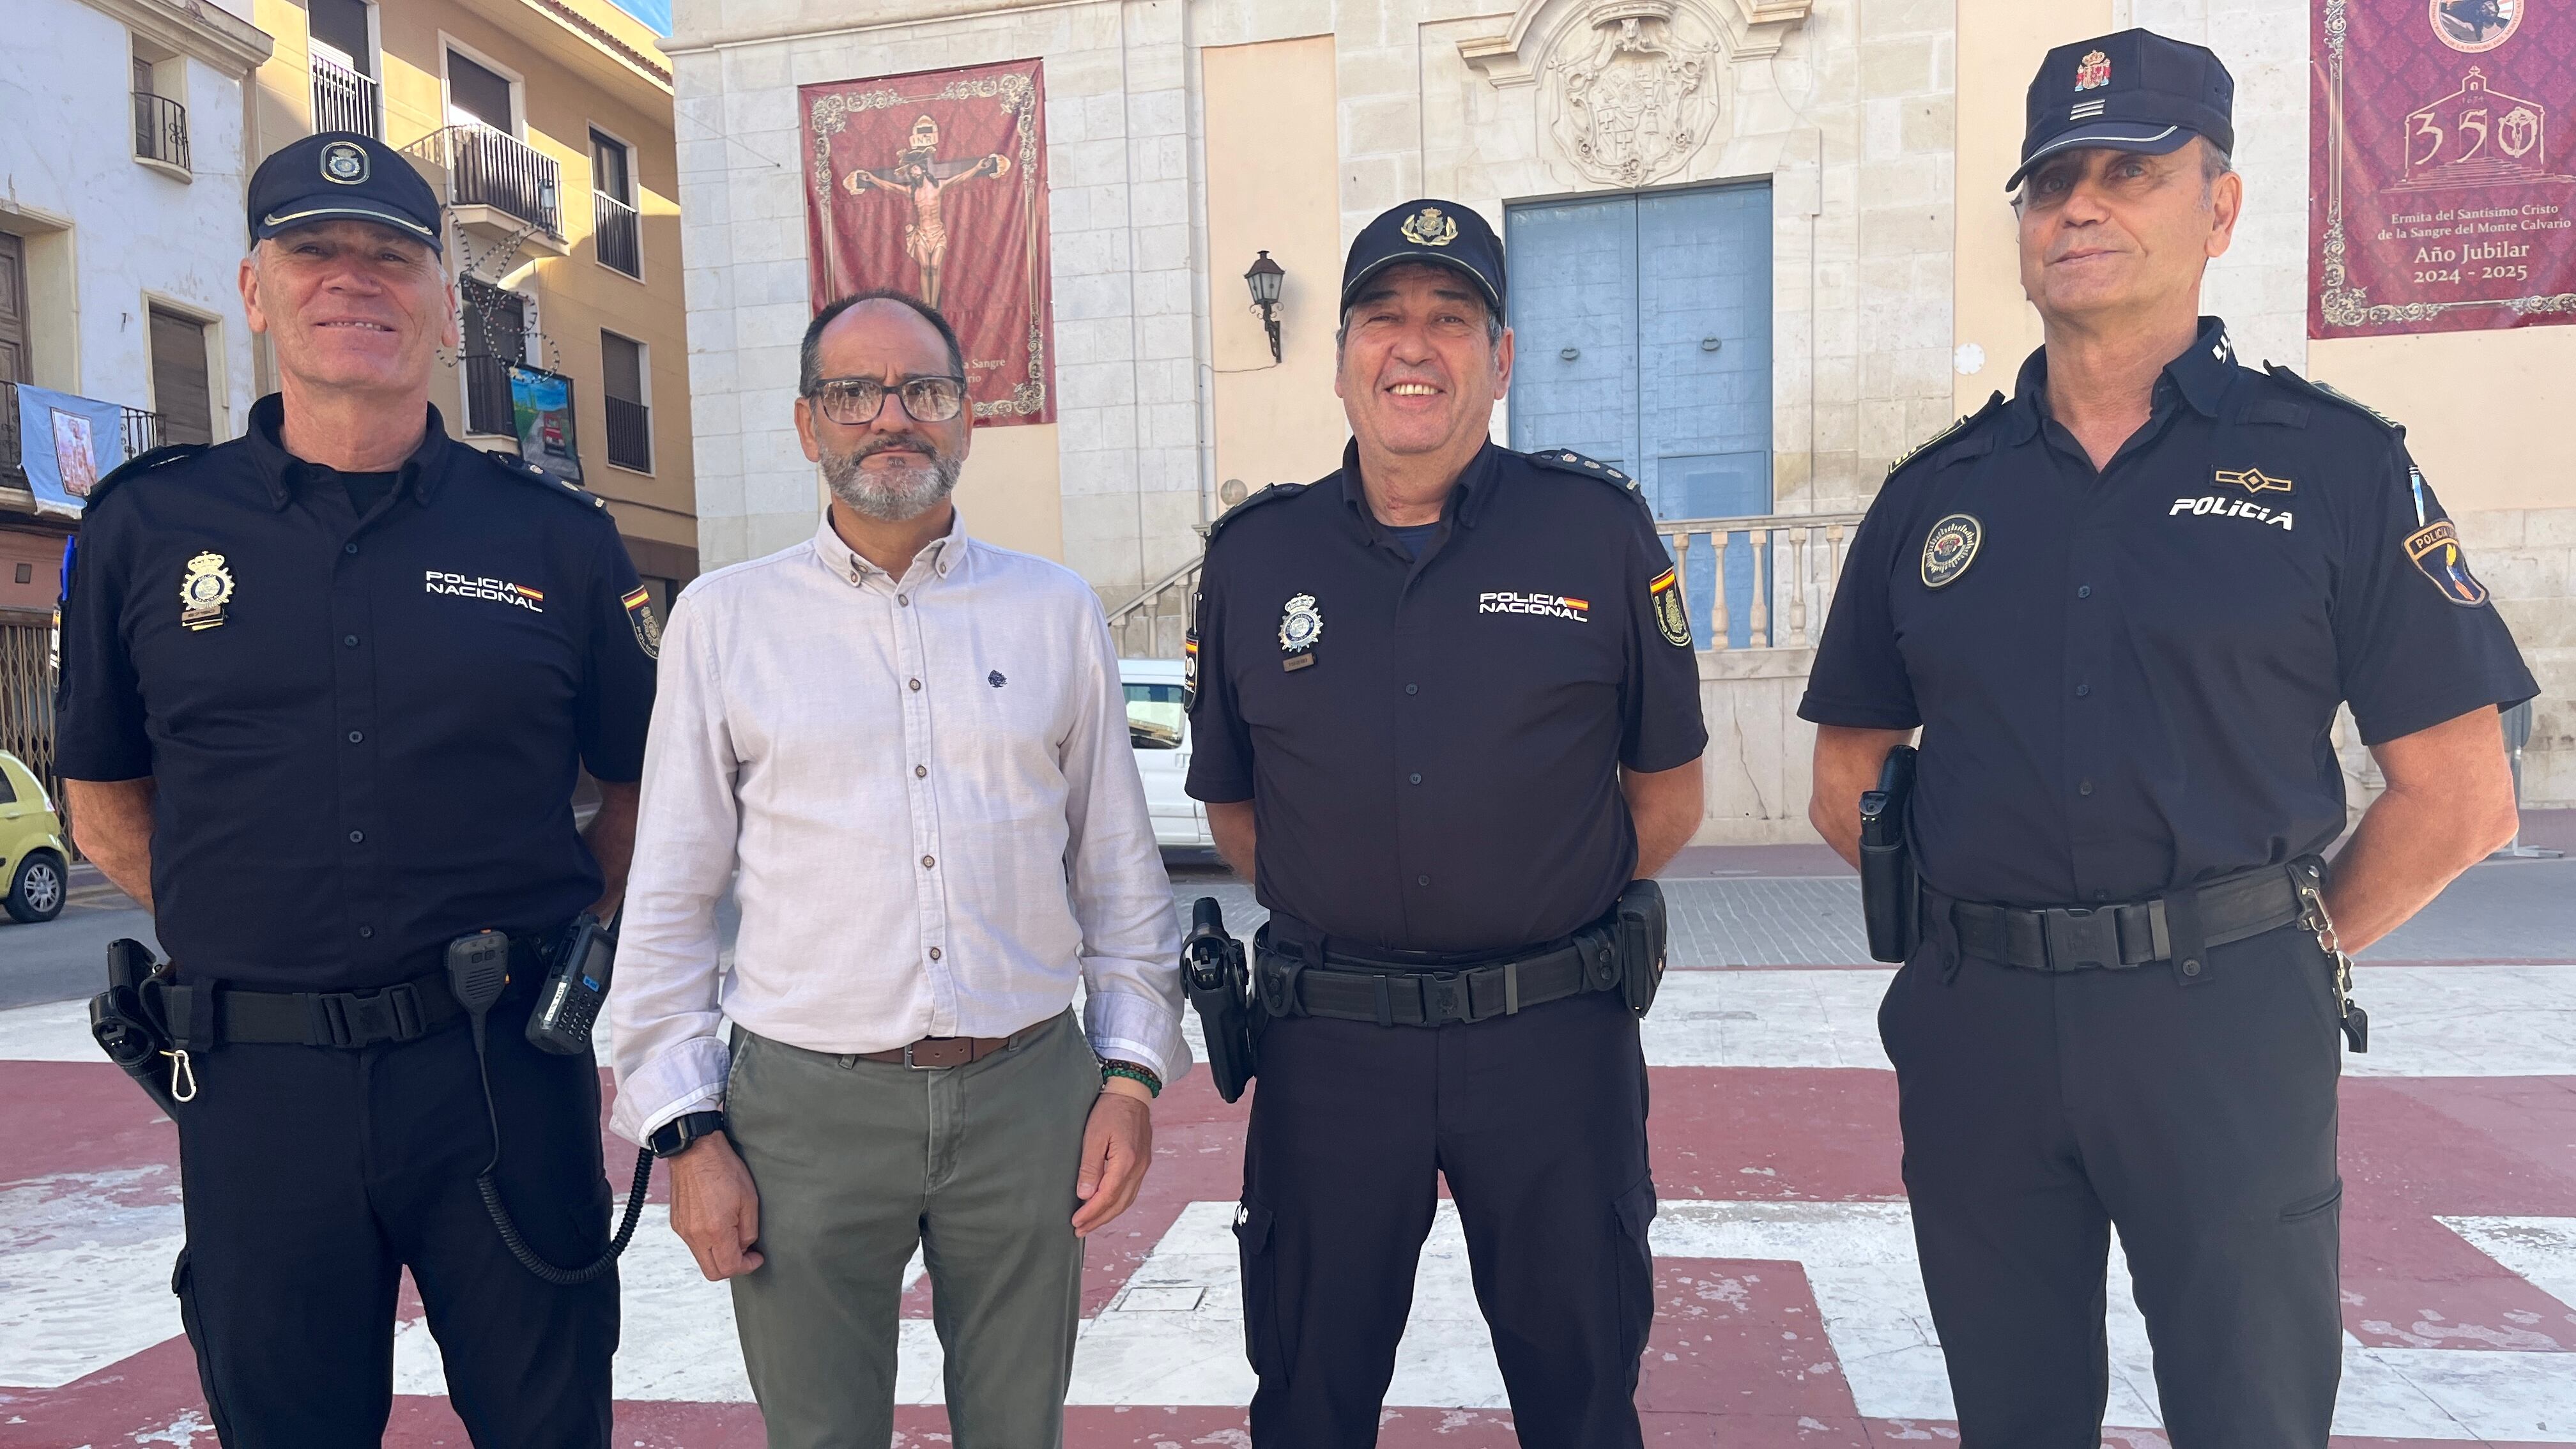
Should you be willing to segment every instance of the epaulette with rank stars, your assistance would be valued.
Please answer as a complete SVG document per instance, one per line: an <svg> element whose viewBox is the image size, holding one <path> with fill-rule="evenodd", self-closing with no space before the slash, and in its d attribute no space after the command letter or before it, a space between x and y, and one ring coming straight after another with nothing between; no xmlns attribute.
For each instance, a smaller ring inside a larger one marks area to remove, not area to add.
<svg viewBox="0 0 2576 1449"><path fill-rule="evenodd" d="M1220 532L1256 508L1302 494L1313 484L1281 482L1268 485L1253 492L1225 511L1210 525L1206 540L1207 546L1212 546Z"/></svg>
<svg viewBox="0 0 2576 1449"><path fill-rule="evenodd" d="M1633 492L1638 488L1637 481L1613 466L1586 457L1569 449L1552 449L1525 454L1531 463L1549 469L1618 484Z"/></svg>
<svg viewBox="0 0 2576 1449"><path fill-rule="evenodd" d="M149 450L121 464L91 486L86 496L85 504L94 504L112 489L128 479L206 451L208 445L194 444L175 444Z"/></svg>
<svg viewBox="0 0 2576 1449"><path fill-rule="evenodd" d="M538 484L550 492L604 511L606 507L605 499L559 477L517 455L479 449L495 468L518 482Z"/></svg>
<svg viewBox="0 0 2576 1449"><path fill-rule="evenodd" d="M2324 382L2307 378L2280 364L2269 364L2265 374L2275 382L2299 392L2323 399L2339 408L2361 414L2388 431L2402 437L2405 427L2391 417Z"/></svg>
<svg viewBox="0 0 2576 1449"><path fill-rule="evenodd" d="M1896 459L1890 466L1882 482L1891 481L1900 470L1937 447L1958 437L1988 420L2005 407L2006 399L2000 391L1995 391L1984 406L1974 413L1960 418L1949 427L1917 445Z"/></svg>

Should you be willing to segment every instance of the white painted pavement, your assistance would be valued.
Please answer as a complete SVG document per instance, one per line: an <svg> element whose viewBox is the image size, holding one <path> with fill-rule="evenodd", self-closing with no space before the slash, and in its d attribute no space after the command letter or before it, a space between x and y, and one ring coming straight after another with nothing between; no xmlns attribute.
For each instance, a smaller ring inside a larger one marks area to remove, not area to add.
<svg viewBox="0 0 2576 1449"><path fill-rule="evenodd" d="M2576 1075L2576 964L2359 967L2354 996L2372 1013L2371 1052L2344 1056L2345 1074L2368 1077L2492 1077ZM1894 971L1892 969L1680 969L1670 972L1642 1032L1647 1060L1653 1066L1890 1069L1877 1035L1876 1011ZM88 1034L85 1002L63 1002L0 1011L0 1061L105 1061ZM1194 1053L1204 1054L1194 1012L1184 1020Z"/></svg>

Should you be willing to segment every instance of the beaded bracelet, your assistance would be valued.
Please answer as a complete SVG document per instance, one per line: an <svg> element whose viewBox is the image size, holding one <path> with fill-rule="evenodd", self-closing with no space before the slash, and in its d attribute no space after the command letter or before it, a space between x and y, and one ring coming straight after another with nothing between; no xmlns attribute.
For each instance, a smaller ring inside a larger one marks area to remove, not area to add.
<svg viewBox="0 0 2576 1449"><path fill-rule="evenodd" d="M1158 1075L1146 1067L1126 1061L1103 1059L1100 1065L1103 1083L1113 1077L1123 1077L1137 1082L1146 1087L1150 1096L1158 1098L1163 1085Z"/></svg>

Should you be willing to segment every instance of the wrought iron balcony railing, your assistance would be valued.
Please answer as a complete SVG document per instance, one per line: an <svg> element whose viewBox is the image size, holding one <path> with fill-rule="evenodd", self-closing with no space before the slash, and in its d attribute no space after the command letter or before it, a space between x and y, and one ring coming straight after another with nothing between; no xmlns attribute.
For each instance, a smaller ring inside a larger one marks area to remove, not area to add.
<svg viewBox="0 0 2576 1449"><path fill-rule="evenodd" d="M406 154L446 173L446 201L453 206L489 206L541 230L558 241L564 236L560 211L559 163L517 138L482 124L443 127L404 149Z"/></svg>
<svg viewBox="0 0 2576 1449"><path fill-rule="evenodd" d="M640 472L651 472L652 454L650 428L650 410L647 405L613 397L604 397L608 461L613 465Z"/></svg>
<svg viewBox="0 0 2576 1449"><path fill-rule="evenodd" d="M598 260L604 265L632 277L641 278L640 221L638 209L604 193L595 193L595 242Z"/></svg>
<svg viewBox="0 0 2576 1449"><path fill-rule="evenodd" d="M314 131L351 131L381 139L379 83L374 79L317 54L310 59Z"/></svg>
<svg viewBox="0 0 2576 1449"><path fill-rule="evenodd" d="M189 132L185 107L175 101L148 91L132 92L135 157L172 166L182 171L190 170Z"/></svg>

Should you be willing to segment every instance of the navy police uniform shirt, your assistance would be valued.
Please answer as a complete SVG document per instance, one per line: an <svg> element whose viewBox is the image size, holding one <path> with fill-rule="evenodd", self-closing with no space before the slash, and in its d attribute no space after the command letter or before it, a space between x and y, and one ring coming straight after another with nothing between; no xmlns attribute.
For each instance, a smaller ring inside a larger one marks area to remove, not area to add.
<svg viewBox="0 0 2576 1449"><path fill-rule="evenodd" d="M1190 650L1192 750L1187 790L1202 801L1255 803L1257 894L1263 905L1354 946L1455 953L1505 949L1561 937L1605 913L1633 874L1637 844L1616 771L1663 772L1694 760L1705 745L1695 656L1670 563L1644 503L1613 470L1570 454L1522 455L1489 445L1467 466L1419 555L1375 518L1362 493L1355 445L1338 473L1313 485L1275 485L1235 508L1211 534Z"/></svg>
<svg viewBox="0 0 2576 1449"><path fill-rule="evenodd" d="M255 405L246 437L184 456L146 455L93 492L77 538L64 612L58 768L73 780L154 780L153 884L160 941L185 975L260 990L341 990L374 987L439 969L447 940L486 927L535 934L596 902L603 876L576 830L570 802L581 765L602 781L639 779L659 634L614 523L598 500L519 461L452 442L432 408L425 437L362 519L340 474L295 460L280 443L281 404L274 395Z"/></svg>
<svg viewBox="0 0 2576 1449"><path fill-rule="evenodd" d="M2024 365L2016 389L1894 468L1856 535L1799 714L1821 725L1923 730L1912 825L1926 882L1958 898L2036 907L2126 900L2322 850L2346 825L2344 778L2329 735L2338 704L2349 701L2365 744L2378 745L2478 709L2528 700L2538 690L2393 422L2279 368L2260 373L2237 365L2218 321L2204 318L2197 342L2161 373L2149 420L2098 474L2073 435L2046 413L2044 348Z"/></svg>

